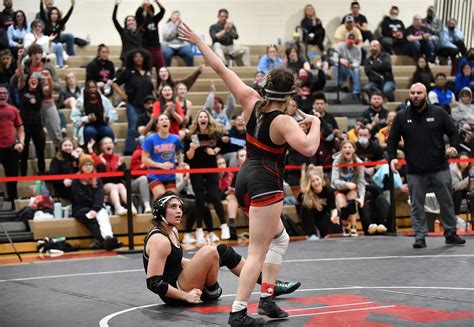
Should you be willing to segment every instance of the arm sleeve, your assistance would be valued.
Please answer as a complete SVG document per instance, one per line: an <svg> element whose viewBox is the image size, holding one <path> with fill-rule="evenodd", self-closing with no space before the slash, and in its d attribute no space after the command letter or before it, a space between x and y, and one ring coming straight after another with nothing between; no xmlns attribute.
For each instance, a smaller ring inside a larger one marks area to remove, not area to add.
<svg viewBox="0 0 474 327"><path fill-rule="evenodd" d="M157 25L163 18L166 11L164 7L159 3L158 4L160 10L157 15L154 16L154 24Z"/></svg>
<svg viewBox="0 0 474 327"><path fill-rule="evenodd" d="M144 22L143 11L143 7L141 6L139 6L136 11L135 16L136 21L137 25L137 26L141 26Z"/></svg>
<svg viewBox="0 0 474 327"><path fill-rule="evenodd" d="M211 25L209 32L213 43L219 42L219 39L217 39L216 34L218 32L217 29L217 24L213 24L215 25Z"/></svg>
<svg viewBox="0 0 474 327"><path fill-rule="evenodd" d="M214 102L215 96L215 94L212 90L208 95L205 102L204 107L208 112L212 114L212 110Z"/></svg>
<svg viewBox="0 0 474 327"><path fill-rule="evenodd" d="M18 46L18 43L14 41L13 36L13 25L10 25L7 30L8 42L10 47L14 47Z"/></svg>
<svg viewBox="0 0 474 327"><path fill-rule="evenodd" d="M169 22L165 24L162 29L162 36L165 41L169 42L176 38L178 34L177 31L176 25L174 23L170 22Z"/></svg>
<svg viewBox="0 0 474 327"><path fill-rule="evenodd" d="M388 140L387 149L389 157L389 161L390 161L397 158L396 154L397 152L398 144L400 140L401 136L401 128L400 123L401 115L402 114L398 113L395 118L391 127L389 136Z"/></svg>
<svg viewBox="0 0 474 327"><path fill-rule="evenodd" d="M201 74L202 73L200 68L197 68L193 73L184 79L180 81L176 82L176 84L179 82L181 82L185 84L187 87L189 92L197 79Z"/></svg>
<svg viewBox="0 0 474 327"><path fill-rule="evenodd" d="M356 179L355 183L357 184L357 188L359 197L364 198L365 196L366 189L365 184L365 172L363 168L364 167L357 167L359 171L360 172L356 175Z"/></svg>
<svg viewBox="0 0 474 327"><path fill-rule="evenodd" d="M327 204L330 210L336 209L336 207L334 191L331 187L328 187L328 193Z"/></svg>
<svg viewBox="0 0 474 327"><path fill-rule="evenodd" d="M455 147L457 148L459 144L459 136L458 131L451 118L446 111L442 111L444 125L445 127L445 133L449 138L449 142L451 147Z"/></svg>
<svg viewBox="0 0 474 327"><path fill-rule="evenodd" d="M335 166L333 166L331 176L331 187L335 189L336 190L343 190L347 189L346 184L346 182L341 180L340 177L340 168ZM335 165L339 163L339 160L335 160L333 164L335 164Z"/></svg>
<svg viewBox="0 0 474 327"><path fill-rule="evenodd" d="M44 7L43 0L40 0L40 6L39 19L40 19L44 22L46 22L48 19L45 12Z"/></svg>
<svg viewBox="0 0 474 327"><path fill-rule="evenodd" d="M257 68L258 73L259 72L264 72L265 74L268 70L267 71L266 61L267 57L268 56L264 55L260 58Z"/></svg>
<svg viewBox="0 0 474 327"><path fill-rule="evenodd" d="M73 4L68 11L66 15L60 22L57 28L56 29L58 32L62 30L69 19L73 11L74 7Z"/></svg>
<svg viewBox="0 0 474 327"><path fill-rule="evenodd" d="M227 100L227 104L225 109L225 113L229 121L231 120L234 114L236 106L236 103L235 98L231 92L229 92L228 95Z"/></svg>
<svg viewBox="0 0 474 327"><path fill-rule="evenodd" d="M119 34L122 34L123 30L122 26L120 24L117 19L118 4L117 6L117 3L114 7L112 19L115 27Z"/></svg>
<svg viewBox="0 0 474 327"><path fill-rule="evenodd" d="M97 211L97 212L101 210L103 206L104 202L104 196L105 194L103 184L101 180L99 179L97 179L97 186L92 205L92 210Z"/></svg>

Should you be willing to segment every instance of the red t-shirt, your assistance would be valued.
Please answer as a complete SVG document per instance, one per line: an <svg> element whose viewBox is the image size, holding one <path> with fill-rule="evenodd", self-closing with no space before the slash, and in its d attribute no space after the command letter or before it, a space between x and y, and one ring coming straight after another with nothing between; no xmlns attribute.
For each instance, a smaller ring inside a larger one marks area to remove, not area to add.
<svg viewBox="0 0 474 327"><path fill-rule="evenodd" d="M170 118L170 122L171 122L169 130L169 133L175 134L179 135L180 123L171 117ZM156 101L153 106L153 115L156 116L160 114L161 114L161 110L160 103L159 101ZM175 102L176 108L176 110L179 116L184 117L184 114L183 109L180 103L179 102Z"/></svg>
<svg viewBox="0 0 474 327"><path fill-rule="evenodd" d="M19 110L13 105L8 104L4 107L0 107L0 149L4 149L12 147L16 142L17 128L23 125Z"/></svg>

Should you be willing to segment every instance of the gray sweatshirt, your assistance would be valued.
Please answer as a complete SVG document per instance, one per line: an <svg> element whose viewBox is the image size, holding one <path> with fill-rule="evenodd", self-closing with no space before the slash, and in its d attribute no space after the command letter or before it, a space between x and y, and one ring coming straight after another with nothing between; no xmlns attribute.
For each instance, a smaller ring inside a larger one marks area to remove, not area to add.
<svg viewBox="0 0 474 327"><path fill-rule="evenodd" d="M348 190L347 183L351 182L357 184L357 191L360 198L365 198L365 180L364 171L363 167L351 167L343 169L335 166L341 163L341 153L334 158L331 179L331 187L337 191L344 191ZM363 163L358 157L356 160L357 163Z"/></svg>
<svg viewBox="0 0 474 327"><path fill-rule="evenodd" d="M232 126L230 122L235 112L236 104L234 96L229 92L226 105L222 110L222 111L218 113L213 110L214 106L215 96L215 92L211 91L208 96L205 103L204 108L211 114L214 119L220 123L225 126L226 130L230 130Z"/></svg>

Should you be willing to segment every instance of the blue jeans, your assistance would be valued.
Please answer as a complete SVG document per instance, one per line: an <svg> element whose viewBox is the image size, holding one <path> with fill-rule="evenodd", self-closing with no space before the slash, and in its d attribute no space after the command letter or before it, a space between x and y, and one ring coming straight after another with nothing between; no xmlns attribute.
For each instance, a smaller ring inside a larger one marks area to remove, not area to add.
<svg viewBox="0 0 474 327"><path fill-rule="evenodd" d="M64 65L63 52L63 47L62 43L51 43L52 50L53 52L56 56L56 64L61 67L65 66Z"/></svg>
<svg viewBox="0 0 474 327"><path fill-rule="evenodd" d="M367 83L364 88L364 90L368 95L370 99L371 96L373 91L378 90L382 92L387 98L388 101L391 102L395 101L394 91L395 89L395 83L392 81L385 81L382 86L380 83L370 82Z"/></svg>
<svg viewBox="0 0 474 327"><path fill-rule="evenodd" d="M138 116L145 113L145 107L137 105L133 105L129 103L127 103L126 111L127 115L128 123L128 130L126 139L125 143L125 147L124 154L127 155L131 154L134 151L136 142L135 141L138 135L136 125Z"/></svg>
<svg viewBox="0 0 474 327"><path fill-rule="evenodd" d="M408 42L408 52L409 56L413 58L417 61L420 58L423 53L425 57L427 62L429 62L434 63L436 55L436 48L434 42L431 40L421 40L423 41L414 40L416 41Z"/></svg>
<svg viewBox="0 0 474 327"><path fill-rule="evenodd" d="M74 38L73 34L69 33L62 33L61 32L59 41L62 43L66 43L66 53L70 56L71 56L75 55L74 46Z"/></svg>
<svg viewBox="0 0 474 327"><path fill-rule="evenodd" d="M106 137L109 137L113 139L115 138L115 136L113 130L108 125L104 124L86 124L84 127L84 132L83 130L85 144L89 144L87 143L92 139L96 140L97 144L102 138Z"/></svg>
<svg viewBox="0 0 474 327"><path fill-rule="evenodd" d="M166 46L166 45L162 47L162 51L165 58L165 61L167 66L171 66L172 57L176 55L177 55L182 58L185 62L187 66L194 66L194 59L192 50L192 46L193 45L189 44L177 49L176 49Z"/></svg>
<svg viewBox="0 0 474 327"><path fill-rule="evenodd" d="M351 77L353 85L353 89L352 91L353 95L359 95L361 90L360 69L359 67L348 68L343 66L341 66L341 68L338 73L338 67L334 65L334 75L336 78L337 83L340 85L345 81L346 81L349 76Z"/></svg>

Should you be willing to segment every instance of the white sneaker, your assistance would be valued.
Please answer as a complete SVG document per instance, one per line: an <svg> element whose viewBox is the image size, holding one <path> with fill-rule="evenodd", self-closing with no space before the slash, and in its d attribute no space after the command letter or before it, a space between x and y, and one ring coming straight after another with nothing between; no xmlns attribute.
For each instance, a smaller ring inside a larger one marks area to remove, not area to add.
<svg viewBox="0 0 474 327"><path fill-rule="evenodd" d="M220 240L218 236L213 232L212 231L209 235L210 242L214 243L215 242L219 242ZM230 234L229 237L230 239Z"/></svg>
<svg viewBox="0 0 474 327"><path fill-rule="evenodd" d="M379 224L377 227L377 232L380 234L385 234L387 232L387 228L382 224Z"/></svg>
<svg viewBox="0 0 474 327"><path fill-rule="evenodd" d="M187 244L191 244L196 243L196 239L193 237L191 233L185 233L183 238L182 243Z"/></svg>
<svg viewBox="0 0 474 327"><path fill-rule="evenodd" d="M133 215L137 215L138 212L134 205L132 204L131 208L132 214Z"/></svg>
<svg viewBox="0 0 474 327"><path fill-rule="evenodd" d="M307 241L314 241L319 240L319 237L313 234L314 235L309 236L307 239Z"/></svg>
<svg viewBox="0 0 474 327"><path fill-rule="evenodd" d="M220 226L221 232L221 238L222 240L226 240L230 239L230 230L227 224L225 223Z"/></svg>
<svg viewBox="0 0 474 327"><path fill-rule="evenodd" d="M350 237L351 235L351 231L349 226L342 226L343 233L343 237Z"/></svg>
<svg viewBox="0 0 474 327"><path fill-rule="evenodd" d="M127 214L127 209L121 206L115 211L116 216L117 215L122 216L126 216Z"/></svg>
<svg viewBox="0 0 474 327"><path fill-rule="evenodd" d="M207 242L204 236L204 233L202 228L198 228L197 230L196 228L196 234L195 232L196 238L196 243L199 244L206 244Z"/></svg>
<svg viewBox="0 0 474 327"><path fill-rule="evenodd" d="M352 226L351 230L350 231L350 236L353 237L358 237L358 235L357 230L355 226Z"/></svg>
<svg viewBox="0 0 474 327"><path fill-rule="evenodd" d="M375 234L378 230L378 226L375 224L370 224L368 228L368 233L372 235L373 234Z"/></svg>
<svg viewBox="0 0 474 327"><path fill-rule="evenodd" d="M149 202L145 202L144 205L144 213L151 213L152 211L152 209Z"/></svg>

